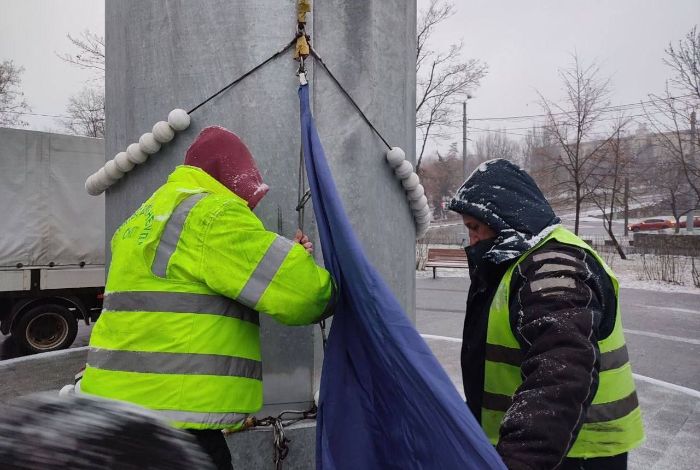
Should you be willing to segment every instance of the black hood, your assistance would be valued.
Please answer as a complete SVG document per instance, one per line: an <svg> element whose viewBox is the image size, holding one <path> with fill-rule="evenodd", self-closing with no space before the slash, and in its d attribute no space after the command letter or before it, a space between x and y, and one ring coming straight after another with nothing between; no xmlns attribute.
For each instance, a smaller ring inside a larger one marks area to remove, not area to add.
<svg viewBox="0 0 700 470"><path fill-rule="evenodd" d="M482 163L472 174L459 189L449 205L450 210L473 217L487 224L498 234L493 246L483 258L497 264L517 257L534 246L561 221L554 213L550 205L532 178L515 164L503 159L496 159Z"/></svg>

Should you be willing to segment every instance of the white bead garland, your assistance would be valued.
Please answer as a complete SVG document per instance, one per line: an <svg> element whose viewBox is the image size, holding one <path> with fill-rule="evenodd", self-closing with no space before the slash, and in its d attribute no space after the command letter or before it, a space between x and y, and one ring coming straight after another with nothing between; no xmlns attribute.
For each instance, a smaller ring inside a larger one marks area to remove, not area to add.
<svg viewBox="0 0 700 470"><path fill-rule="evenodd" d="M159 121L154 125L152 129L152 133L156 141L160 143L168 143L174 138L175 132L168 122L164 121Z"/></svg>
<svg viewBox="0 0 700 470"><path fill-rule="evenodd" d="M428 205L426 204L414 212L417 217L430 217L430 209Z"/></svg>
<svg viewBox="0 0 700 470"><path fill-rule="evenodd" d="M405 159L405 153L401 148L397 147L393 147L392 149L388 151L386 156L387 160L392 168L395 168L401 164Z"/></svg>
<svg viewBox="0 0 700 470"><path fill-rule="evenodd" d="M117 181L117 179L111 178L106 172L103 166L96 174L96 186L103 191L113 184Z"/></svg>
<svg viewBox="0 0 700 470"><path fill-rule="evenodd" d="M114 157L114 161L116 165L121 171L125 173L131 170L136 165L130 161L127 152L120 152Z"/></svg>
<svg viewBox="0 0 700 470"><path fill-rule="evenodd" d="M153 134L149 132L150 133L144 133L139 139L139 147L141 151L149 155L157 153L160 149L161 145L155 138Z"/></svg>
<svg viewBox="0 0 700 470"><path fill-rule="evenodd" d="M410 205L413 210L417 210L425 206L427 206L428 202L426 196L421 196L421 198L415 201L410 201Z"/></svg>
<svg viewBox="0 0 700 470"><path fill-rule="evenodd" d="M112 179L117 180L123 177L125 173L118 168L114 160L110 160L106 162L104 167L105 173Z"/></svg>
<svg viewBox="0 0 700 470"><path fill-rule="evenodd" d="M141 149L138 143L132 143L127 147L126 152L128 156L129 161L135 164L140 164L145 162L148 158L148 154L144 153Z"/></svg>
<svg viewBox="0 0 700 470"><path fill-rule="evenodd" d="M420 181L418 175L414 172L412 172L407 178L403 179L402 184L405 190L410 191L416 188L417 188L420 183Z"/></svg>
<svg viewBox="0 0 700 470"><path fill-rule="evenodd" d="M422 184L419 184L414 190L410 191L407 193L408 197L409 200L414 201L419 199L426 193Z"/></svg>
<svg viewBox="0 0 700 470"><path fill-rule="evenodd" d="M423 185L420 184L420 179L414 171L413 165L405 159L405 153L400 147L392 147L386 154L387 161L394 171L396 177L400 180L405 191L413 213L416 229L416 237L419 238L423 237L429 228L430 222L432 216Z"/></svg>
<svg viewBox="0 0 700 470"><path fill-rule="evenodd" d="M94 174L89 176L86 180L85 184L85 188L89 195L95 196L99 195L102 191L97 187L95 179L95 175Z"/></svg>
<svg viewBox="0 0 700 470"><path fill-rule="evenodd" d="M85 188L88 194L95 196L99 195L130 171L134 169L136 165L144 163L150 155L157 153L163 144L170 142L174 137L176 132L187 129L191 122L191 118L185 110L177 108L169 113L167 121L159 121L153 126L152 131L142 134L138 143L131 143L125 151L119 152L113 159L106 162L104 166L86 179ZM414 171L412 164L405 159L405 152L399 147L393 147L386 154L387 161L394 171L406 191L410 206L414 214L417 238L421 238L427 231L431 218L430 210L424 188L420 183L420 179Z"/></svg>
<svg viewBox="0 0 700 470"><path fill-rule="evenodd" d="M410 174L413 173L413 166L408 160L404 160L400 165L395 168L394 172L397 178L402 179L408 178Z"/></svg>
<svg viewBox="0 0 700 470"><path fill-rule="evenodd" d="M163 145L169 142L174 138L176 131L186 130L191 122L191 118L185 110L177 108L169 112L167 121L158 121L152 128L152 132L147 132L141 135L138 142L130 144L125 151L117 153L113 159L106 162L104 166L87 178L85 182L85 188L88 194L95 196L99 195L139 164L146 162L150 155L157 153Z"/></svg>
<svg viewBox="0 0 700 470"><path fill-rule="evenodd" d="M186 111L182 109L174 109L169 113L168 118L168 122L171 127L176 131L182 131L188 128L190 124L190 117Z"/></svg>

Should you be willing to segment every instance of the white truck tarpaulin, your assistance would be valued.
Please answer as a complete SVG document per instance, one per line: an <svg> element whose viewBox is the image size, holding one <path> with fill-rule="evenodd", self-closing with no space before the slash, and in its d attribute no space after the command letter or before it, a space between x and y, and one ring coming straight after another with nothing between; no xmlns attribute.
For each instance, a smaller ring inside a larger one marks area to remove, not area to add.
<svg viewBox="0 0 700 470"><path fill-rule="evenodd" d="M105 222L104 196L90 197L83 188L85 179L104 164L104 142L100 139L1 128L0 136L0 268L16 267L20 263L24 266L48 266L52 262L55 266L104 265Z"/></svg>

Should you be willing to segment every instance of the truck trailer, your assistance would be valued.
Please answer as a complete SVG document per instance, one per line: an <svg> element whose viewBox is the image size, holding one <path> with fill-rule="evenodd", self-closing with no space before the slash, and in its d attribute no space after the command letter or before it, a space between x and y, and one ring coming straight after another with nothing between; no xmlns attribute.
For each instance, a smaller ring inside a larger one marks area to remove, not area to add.
<svg viewBox="0 0 700 470"><path fill-rule="evenodd" d="M88 324L96 319L101 309L105 282L105 225L104 196L91 197L84 190L85 179L104 164L104 141L100 139L14 129L0 128L0 330L4 336L10 334L23 353L36 353L68 348L76 337L79 320Z"/></svg>

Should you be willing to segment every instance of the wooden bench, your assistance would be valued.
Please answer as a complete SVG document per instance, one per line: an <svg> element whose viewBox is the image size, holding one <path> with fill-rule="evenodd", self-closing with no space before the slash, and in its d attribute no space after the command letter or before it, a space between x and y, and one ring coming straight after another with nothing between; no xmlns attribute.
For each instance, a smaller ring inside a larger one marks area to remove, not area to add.
<svg viewBox="0 0 700 470"><path fill-rule="evenodd" d="M429 248L427 258L426 267L432 267L433 271L433 278L436 279L436 267L453 268L468 268L468 263L466 254L464 249L438 248Z"/></svg>

